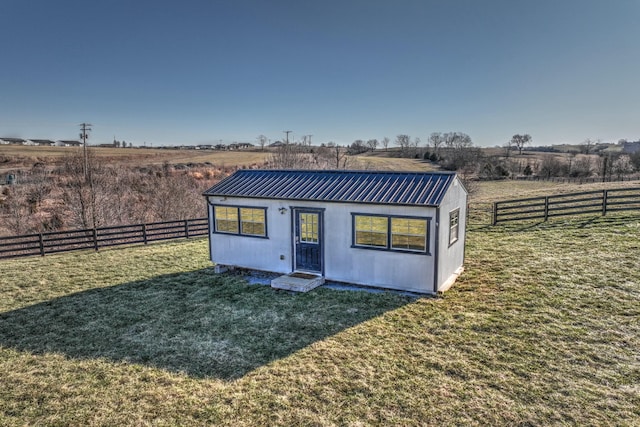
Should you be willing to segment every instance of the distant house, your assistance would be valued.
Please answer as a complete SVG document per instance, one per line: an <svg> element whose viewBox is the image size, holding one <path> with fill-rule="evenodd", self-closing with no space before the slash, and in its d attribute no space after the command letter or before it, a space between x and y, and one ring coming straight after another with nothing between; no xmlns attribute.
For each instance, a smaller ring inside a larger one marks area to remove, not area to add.
<svg viewBox="0 0 640 427"><path fill-rule="evenodd" d="M5 137L6 138L1 138L0 140L3 144L8 145L6 144L15 145L24 145L27 141L21 138L17 138Z"/></svg>
<svg viewBox="0 0 640 427"><path fill-rule="evenodd" d="M57 143L58 146L69 147L78 147L83 145L83 143L79 141L73 140L61 140L57 141Z"/></svg>
<svg viewBox="0 0 640 427"><path fill-rule="evenodd" d="M43 139L30 139L29 141L33 144L31 145L40 146L54 146L55 144L55 142L51 140Z"/></svg>
<svg viewBox="0 0 640 427"><path fill-rule="evenodd" d="M425 293L444 291L452 285L463 269L467 202L467 192L455 173L347 171L253 170L240 170L204 192L208 205L211 259L219 266L235 266L290 275L301 274L339 282Z"/></svg>
<svg viewBox="0 0 640 427"><path fill-rule="evenodd" d="M276 141L268 145L268 147L275 148L280 147L286 144L280 141Z"/></svg>

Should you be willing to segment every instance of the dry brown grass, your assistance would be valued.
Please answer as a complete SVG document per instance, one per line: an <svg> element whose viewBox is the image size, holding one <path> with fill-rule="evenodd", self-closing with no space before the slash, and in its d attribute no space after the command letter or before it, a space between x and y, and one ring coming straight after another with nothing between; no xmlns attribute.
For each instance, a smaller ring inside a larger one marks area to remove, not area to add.
<svg viewBox="0 0 640 427"><path fill-rule="evenodd" d="M227 151L162 149L120 148L94 148L95 155L100 158L108 160L113 164L142 165L169 163L173 164L180 163L199 163L210 162L217 166L246 166L263 163L268 155L267 151L249 150ZM54 164L75 151L81 150L81 148L65 147L48 147L5 145L0 145L0 156L13 157L17 159L22 166L30 166L36 162L44 162L50 164ZM1 164L0 168L7 168Z"/></svg>

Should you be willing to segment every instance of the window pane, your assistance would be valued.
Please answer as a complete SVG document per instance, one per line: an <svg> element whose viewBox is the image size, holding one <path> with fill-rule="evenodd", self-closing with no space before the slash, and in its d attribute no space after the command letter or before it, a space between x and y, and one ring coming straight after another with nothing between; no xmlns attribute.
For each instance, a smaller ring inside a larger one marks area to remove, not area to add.
<svg viewBox="0 0 640 427"><path fill-rule="evenodd" d="M459 210L457 210L450 213L450 238L449 243L451 244L458 240L459 230Z"/></svg>
<svg viewBox="0 0 640 427"><path fill-rule="evenodd" d="M319 231L318 226L318 221L319 215L312 213L299 213L299 225L300 241L306 243L317 243Z"/></svg>
<svg viewBox="0 0 640 427"><path fill-rule="evenodd" d="M426 251L427 221L422 219L395 218L391 218L392 227L391 249L399 249L421 251Z"/></svg>
<svg viewBox="0 0 640 427"><path fill-rule="evenodd" d="M241 228L241 234L264 236L266 235L265 216L265 210L260 208L240 208Z"/></svg>
<svg viewBox="0 0 640 427"><path fill-rule="evenodd" d="M234 233L238 233L238 209L235 207L231 207L215 206L215 227L216 231L223 232Z"/></svg>
<svg viewBox="0 0 640 427"><path fill-rule="evenodd" d="M387 248L387 231L388 223L386 217L368 216L363 216L357 215L355 218L355 244L358 245L380 247Z"/></svg>

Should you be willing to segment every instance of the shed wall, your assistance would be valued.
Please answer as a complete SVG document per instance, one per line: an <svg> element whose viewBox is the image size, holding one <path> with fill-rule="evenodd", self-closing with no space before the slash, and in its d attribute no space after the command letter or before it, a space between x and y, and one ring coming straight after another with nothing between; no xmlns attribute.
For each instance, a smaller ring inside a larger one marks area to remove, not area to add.
<svg viewBox="0 0 640 427"><path fill-rule="evenodd" d="M455 275L460 272L461 267L463 267L466 235L467 201L467 193L460 181L458 177L456 177L444 197L439 208L440 212L439 237L438 248L437 291L445 290L455 279ZM456 209L459 209L459 236L457 241L450 245L449 240L450 222L449 224L450 212Z"/></svg>
<svg viewBox="0 0 640 427"><path fill-rule="evenodd" d="M223 198L210 197L213 204L263 207L267 208L267 219L268 239L212 233L210 241L212 261L221 264L234 265L247 268L276 272L285 274L293 271L293 245L292 226L293 208L306 208L324 209L324 274L326 279L364 285L431 293L434 289L435 217L435 208L426 207L342 203L327 203L284 200L242 198ZM358 248L352 248L352 213L426 217L432 218L429 224L429 255ZM281 214L279 208L286 208L286 212ZM212 219L212 207L209 214Z"/></svg>

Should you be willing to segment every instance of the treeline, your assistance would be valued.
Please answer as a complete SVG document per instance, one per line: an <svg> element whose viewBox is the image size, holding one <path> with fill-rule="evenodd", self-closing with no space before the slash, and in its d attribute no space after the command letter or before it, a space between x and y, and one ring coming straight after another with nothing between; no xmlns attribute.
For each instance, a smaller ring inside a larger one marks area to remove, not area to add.
<svg viewBox="0 0 640 427"><path fill-rule="evenodd" d="M486 155L487 151L475 146L470 136L462 132L435 132L431 133L425 144L417 137L401 134L396 136L394 143L399 149L393 152L398 156L431 161L442 169L456 171L466 178L499 179L510 177L525 176L583 178L597 176L607 179L620 179L624 176L640 170L640 151L633 154L614 153L606 150L610 144L602 144L596 140L588 139L574 150L562 152L552 147L533 147L527 150L540 153L539 158L531 158L523 154L524 148L534 140L527 134L517 134L505 143L502 153L495 155ZM355 140L347 149L347 154L360 154L377 149L379 145L386 151L390 142L390 138L384 138L380 144L377 139L367 140Z"/></svg>
<svg viewBox="0 0 640 427"><path fill-rule="evenodd" d="M60 165L52 169L41 163L37 163L28 170L24 170L18 175L17 184L4 186L0 198L0 235L13 235L80 228L85 228L194 218L206 216L206 204L201 194L204 190L232 172L235 168L219 168L204 164L181 168L167 164L143 167L135 166L110 165L102 159L97 159L90 148L86 157L80 151L65 157Z"/></svg>

